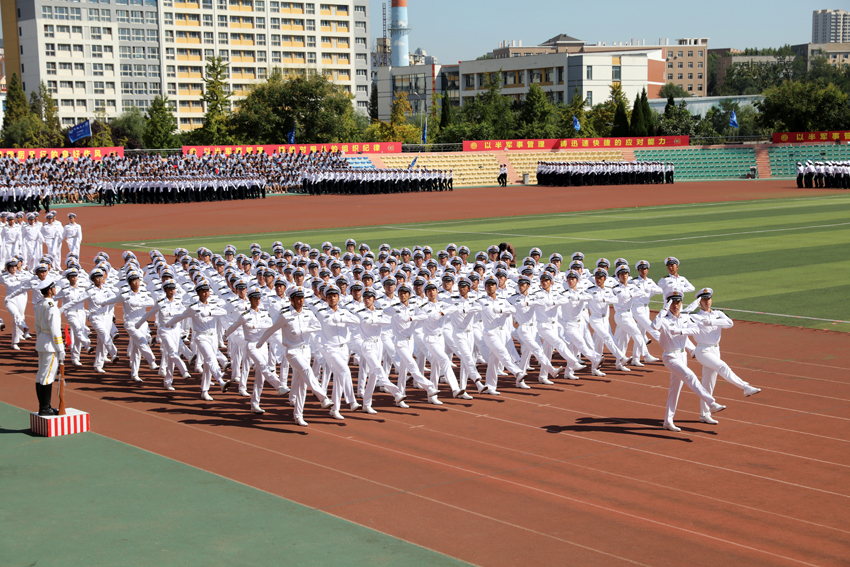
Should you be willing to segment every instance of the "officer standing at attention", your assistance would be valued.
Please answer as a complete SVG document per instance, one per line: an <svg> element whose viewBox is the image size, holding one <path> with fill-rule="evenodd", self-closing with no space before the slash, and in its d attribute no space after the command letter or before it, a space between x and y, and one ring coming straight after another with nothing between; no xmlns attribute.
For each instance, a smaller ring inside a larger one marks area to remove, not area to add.
<svg viewBox="0 0 850 567"><path fill-rule="evenodd" d="M46 416L58 415L58 410L53 409L50 405L53 384L60 364L64 364L65 354L65 347L61 329L61 315L58 307L53 299L56 292L55 281L49 278L40 283L39 289L44 299L35 306L36 351L38 352L38 369L36 379L36 389L39 402L39 416Z"/></svg>

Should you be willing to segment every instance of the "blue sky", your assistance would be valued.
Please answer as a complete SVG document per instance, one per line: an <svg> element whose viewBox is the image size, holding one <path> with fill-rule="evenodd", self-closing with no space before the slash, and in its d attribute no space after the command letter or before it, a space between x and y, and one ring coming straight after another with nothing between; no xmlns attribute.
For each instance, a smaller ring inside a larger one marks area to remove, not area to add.
<svg viewBox="0 0 850 567"><path fill-rule="evenodd" d="M641 2L618 0L571 2L562 0L408 0L411 51L420 47L444 64L475 58L492 50L503 40L522 40L524 45L536 45L562 32L589 42L612 42L646 39L647 44L657 42L659 38L709 37L709 48L773 47L788 43L793 45L811 41L812 11L820 9L849 9L845 2L810 0L715 0L708 2L665 1ZM381 0L370 0L371 34L374 39L382 35Z"/></svg>

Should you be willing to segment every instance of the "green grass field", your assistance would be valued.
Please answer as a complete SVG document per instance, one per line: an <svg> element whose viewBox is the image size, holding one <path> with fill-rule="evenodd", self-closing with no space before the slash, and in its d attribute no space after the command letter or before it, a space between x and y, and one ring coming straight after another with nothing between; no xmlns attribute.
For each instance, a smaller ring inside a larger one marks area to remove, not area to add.
<svg viewBox="0 0 850 567"><path fill-rule="evenodd" d="M241 251L247 251L253 241L267 248L277 239L289 247L297 240L319 247L326 239L341 247L346 237L368 243L375 251L382 242L396 247L430 244L437 251L450 242L468 246L474 253L492 244L508 241L524 256L533 245L541 248L546 256L555 251L567 256L578 250L586 254L586 264L593 264L598 257L625 258L633 265L642 258L653 264L649 275L657 280L667 274L662 261L671 254L681 260L680 272L697 287L709 286L715 289L715 307L728 309L732 318L850 332L850 195L787 199L663 206L426 223L343 228L310 231L216 236L177 240L153 240L143 243L99 243L108 247L147 251L155 247L165 252L179 245L194 251L201 244L221 253L226 244L233 244Z"/></svg>

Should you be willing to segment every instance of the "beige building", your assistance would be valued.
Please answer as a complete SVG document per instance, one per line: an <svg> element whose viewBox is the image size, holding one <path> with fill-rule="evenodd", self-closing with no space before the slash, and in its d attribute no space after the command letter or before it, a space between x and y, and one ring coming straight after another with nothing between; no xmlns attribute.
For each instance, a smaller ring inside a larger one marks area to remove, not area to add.
<svg viewBox="0 0 850 567"><path fill-rule="evenodd" d="M157 95L166 95L173 103L180 130L193 129L202 125L205 108L202 99L205 60L218 55L230 64L228 85L236 100L247 93L251 85L264 80L274 68L299 73L311 70L322 73L354 95L354 106L364 112L368 109L370 76L368 0L337 0L333 3L283 2L276 0L92 0L86 2L59 0L3 0L1 4L7 73L18 72L28 96L43 80L58 100L60 121L64 126L76 124L102 109L111 117L133 106L146 110Z"/></svg>
<svg viewBox="0 0 850 567"><path fill-rule="evenodd" d="M811 42L815 44L838 43L846 43L850 42L850 12L842 10L835 10L825 9L814 11L812 19L812 38Z"/></svg>

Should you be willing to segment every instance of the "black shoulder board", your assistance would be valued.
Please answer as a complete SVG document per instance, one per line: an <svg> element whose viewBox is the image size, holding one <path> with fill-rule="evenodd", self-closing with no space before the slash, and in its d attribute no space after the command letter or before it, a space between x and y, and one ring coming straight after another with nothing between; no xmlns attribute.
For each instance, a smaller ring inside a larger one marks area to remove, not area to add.
<svg viewBox="0 0 850 567"><path fill-rule="evenodd" d="M164 297L160 299L156 302L161 303L167 299Z"/></svg>

